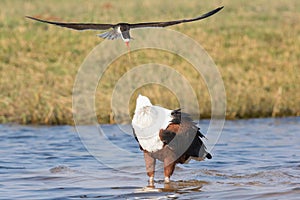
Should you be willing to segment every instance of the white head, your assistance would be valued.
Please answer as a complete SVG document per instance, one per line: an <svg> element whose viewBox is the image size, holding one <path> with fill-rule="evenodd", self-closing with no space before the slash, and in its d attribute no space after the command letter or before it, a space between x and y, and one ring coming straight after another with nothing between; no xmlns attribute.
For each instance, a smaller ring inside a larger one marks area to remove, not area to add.
<svg viewBox="0 0 300 200"><path fill-rule="evenodd" d="M160 129L166 129L171 120L170 113L171 115L171 110L166 109L161 107L152 105L148 97L140 95L137 98L135 112L132 121L132 125L134 129L135 133L138 138L140 145L146 150L150 152L154 152L163 148L163 143L159 137L159 133Z"/></svg>
<svg viewBox="0 0 300 200"><path fill-rule="evenodd" d="M140 94L139 95L137 98L136 103L135 113L139 111L140 109L145 107L152 106L152 104L148 97L144 96Z"/></svg>
<svg viewBox="0 0 300 200"><path fill-rule="evenodd" d="M152 105L148 97L140 95L139 95L136 101L136 105L135 112L133 118L133 123L141 128L144 128L150 126L153 120L152 117L151 113Z"/></svg>

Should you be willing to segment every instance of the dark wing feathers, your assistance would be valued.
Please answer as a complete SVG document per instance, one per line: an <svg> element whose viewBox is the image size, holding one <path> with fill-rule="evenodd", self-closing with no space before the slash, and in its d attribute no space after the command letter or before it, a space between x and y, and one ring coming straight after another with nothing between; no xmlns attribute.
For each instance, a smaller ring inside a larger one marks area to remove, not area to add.
<svg viewBox="0 0 300 200"><path fill-rule="evenodd" d="M187 113L183 113L182 114L181 109L173 110L171 114L173 118L170 123L179 124L182 122L188 123L192 129L197 130L197 135L202 138L206 138L205 137L200 131L200 128L196 126L196 124Z"/></svg>
<svg viewBox="0 0 300 200"><path fill-rule="evenodd" d="M126 23L111 24L107 24L89 23L72 23L56 22L44 20L28 16L26 16L27 18L41 22L55 25L59 26L73 29L78 30L105 30L110 28L114 28L115 26L124 24ZM200 20L208 17L220 11L223 7L219 7L207 13L195 18L178 20L163 22L151 22L139 23L129 24L125 24L129 26L129 28L142 28L165 27L174 25L182 23L190 22Z"/></svg>
<svg viewBox="0 0 300 200"><path fill-rule="evenodd" d="M130 24L130 28L139 28L156 27L165 27L174 25L182 23L190 22L200 20L208 17L220 11L223 7L219 7L207 13L195 18L187 19L178 20L163 22L148 22L142 23Z"/></svg>
<svg viewBox="0 0 300 200"><path fill-rule="evenodd" d="M171 149L174 145L175 148L172 149L180 148L186 148L186 143L190 147L186 150L184 158L186 158L179 162L185 162L185 160L191 156L193 157L197 157L200 155L205 155L207 159L211 159L212 157L210 153L206 152L205 147L201 138L205 138L205 137L200 131L200 129L187 113L182 113L180 109L176 109L178 110L174 110L171 114L173 118L170 125L168 126L166 130L161 130L160 132L160 136L162 139L161 135L164 135L163 139L165 139L163 142L171 146ZM173 131L174 136L170 137L172 134ZM188 142L185 141L187 138ZM182 146L183 144L183 147L179 147Z"/></svg>
<svg viewBox="0 0 300 200"><path fill-rule="evenodd" d="M159 133L159 136L161 140L165 145L170 143L174 138L176 135L176 133L172 131L168 130L165 130L161 129Z"/></svg>
<svg viewBox="0 0 300 200"><path fill-rule="evenodd" d="M212 157L210 153L206 152L205 147L201 138L206 137L200 132L200 128L196 125L188 114L181 112L181 109L178 109L171 112L173 118L170 123L166 129L160 129L159 136L164 145L168 145L172 149L180 153L184 148L185 152L177 161L184 164L190 157L198 157L202 155L206 155L206 158L211 159ZM133 134L138 143L139 142L134 130L133 128ZM141 146L140 145L140 149L143 150ZM199 160L203 159L201 156ZM188 149L185 148L189 145Z"/></svg>
<svg viewBox="0 0 300 200"><path fill-rule="evenodd" d="M27 18L41 22L55 25L59 26L73 29L78 30L105 30L111 28L112 28L116 25L112 24L105 24L87 23L71 23L55 22L51 21L43 20L36 18L28 16L26 16Z"/></svg>

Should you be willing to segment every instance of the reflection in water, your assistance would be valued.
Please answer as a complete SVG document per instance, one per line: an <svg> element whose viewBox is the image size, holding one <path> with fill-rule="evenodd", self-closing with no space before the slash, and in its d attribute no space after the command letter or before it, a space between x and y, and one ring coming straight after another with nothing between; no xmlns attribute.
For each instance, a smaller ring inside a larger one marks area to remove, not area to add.
<svg viewBox="0 0 300 200"><path fill-rule="evenodd" d="M88 153L71 126L40 127L0 125L0 194L7 199L77 199L81 198L88 199L196 199L204 198L217 199L299 199L300 193L300 117L297 118L265 119L227 121L222 135L218 143L213 150L213 159L205 162L192 162L187 165L178 165L170 184L164 184L164 180L156 180L154 186L148 186L143 162L124 162L121 156L110 160L125 170L115 170L100 162ZM133 152L141 153L134 139L130 136L123 136L115 125L106 125L109 140L127 150ZM163 178L162 164L158 163L156 178ZM204 133L208 126L208 121L201 121L200 124Z"/></svg>
<svg viewBox="0 0 300 200"><path fill-rule="evenodd" d="M191 192L200 192L204 184L208 184L207 182L203 181L194 180L186 181L181 180L179 181L172 181L169 183L164 183L164 181L157 181L153 186L149 185L143 188L142 191L151 192L174 192L180 194Z"/></svg>

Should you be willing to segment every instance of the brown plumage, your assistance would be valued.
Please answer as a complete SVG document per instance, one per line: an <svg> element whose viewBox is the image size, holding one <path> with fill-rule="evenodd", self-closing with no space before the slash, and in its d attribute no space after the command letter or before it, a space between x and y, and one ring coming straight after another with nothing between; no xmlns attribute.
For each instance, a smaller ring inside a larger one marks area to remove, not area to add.
<svg viewBox="0 0 300 200"><path fill-rule="evenodd" d="M150 183L153 184L153 178L155 173L155 169L156 159L164 162L164 168L165 182L168 183L177 163L187 163L191 159L199 161L203 160L206 158L210 159L212 158L211 154L207 152L202 140L205 136L200 132L200 130L190 117L190 116L182 112L178 109L171 112L172 119L166 129L160 129L159 134L160 139L163 143L163 148L155 152L149 152L140 146L140 149L144 152L144 156L146 165L147 174L149 177ZM135 135L137 142L139 138Z"/></svg>

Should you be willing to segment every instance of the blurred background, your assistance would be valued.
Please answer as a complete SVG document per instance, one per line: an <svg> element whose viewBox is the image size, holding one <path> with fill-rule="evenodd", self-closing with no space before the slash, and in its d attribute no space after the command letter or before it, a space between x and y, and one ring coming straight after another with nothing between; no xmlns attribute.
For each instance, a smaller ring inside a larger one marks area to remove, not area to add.
<svg viewBox="0 0 300 200"><path fill-rule="evenodd" d="M223 10L215 15L202 21L174 26L167 28L181 32L201 44L217 65L223 78L227 95L227 111L226 115L227 119L293 116L300 116L300 23L300 0L277 0L272 2L265 0L242 1L238 0L186 1L175 0L157 1L146 1L132 0L125 2L120 0L110 1L103 0L99 1L70 0L34 1L1 0L0 8L0 123L13 122L23 124L72 124L72 91L77 72L84 59L95 46L103 40L95 35L99 32L79 32L29 20L26 15L54 21L104 23L162 21L196 17L213 9L220 6L225 6ZM201 117L210 118L210 97L205 85L199 76L195 76L192 67L185 61L175 55L165 52L158 53L151 50L143 52L131 52L131 62L126 55L115 61L109 69L111 73L100 81L97 90L96 106L99 123L114 123L110 103L111 94L115 83L125 72L133 67L146 62L167 63L186 76L197 93L201 110ZM171 109L176 109L179 105L172 93L157 85L148 85L138 91L150 97L154 104L158 103ZM135 105L130 105L131 114ZM133 37L138 32L131 32ZM125 44L119 48L126 48Z"/></svg>

